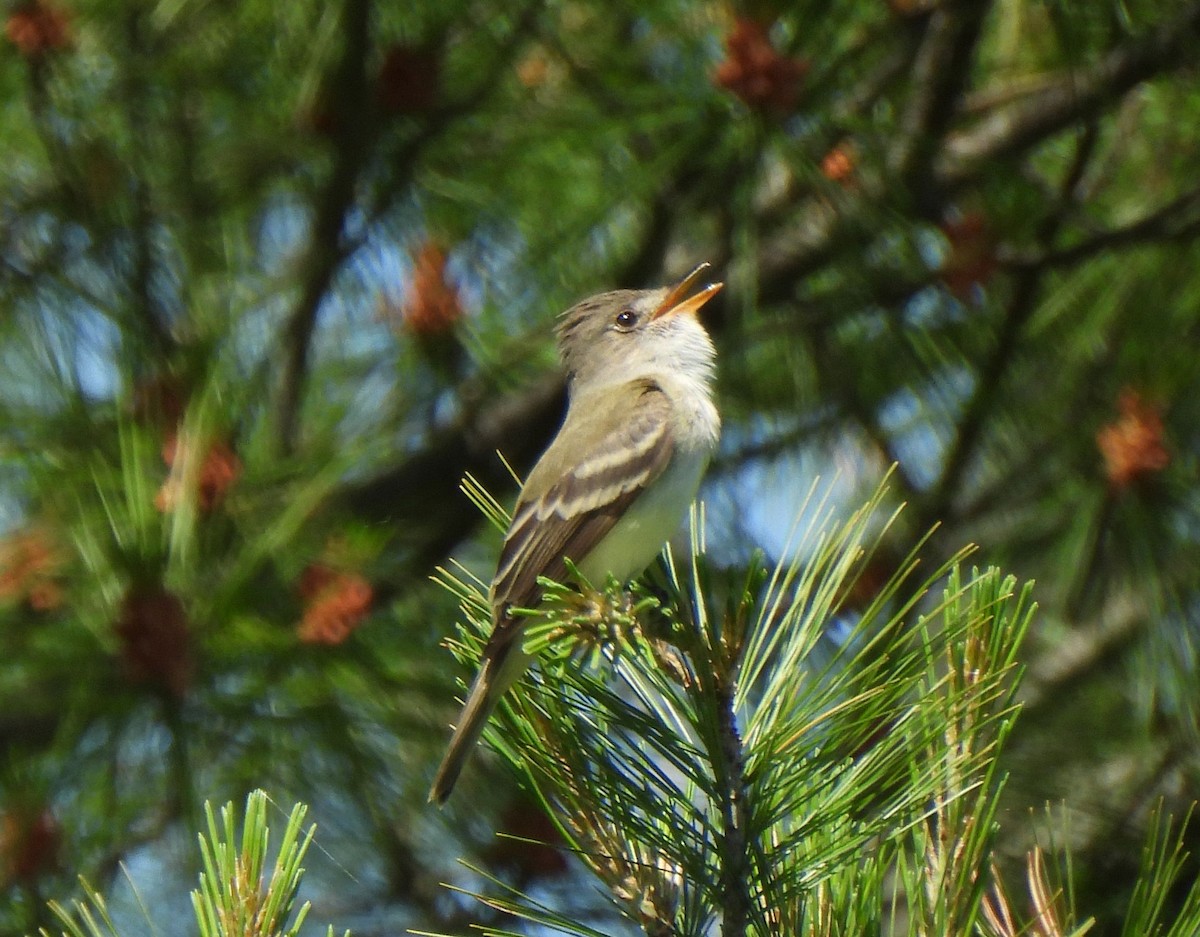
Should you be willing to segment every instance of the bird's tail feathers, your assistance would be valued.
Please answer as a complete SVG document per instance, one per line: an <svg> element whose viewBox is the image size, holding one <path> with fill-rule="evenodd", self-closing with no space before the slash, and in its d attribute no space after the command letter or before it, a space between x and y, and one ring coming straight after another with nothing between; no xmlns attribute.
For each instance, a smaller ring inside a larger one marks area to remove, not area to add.
<svg viewBox="0 0 1200 937"><path fill-rule="evenodd" d="M472 753L492 713L502 696L528 665L529 659L520 648L511 645L490 658L485 658L472 684L462 711L430 790L428 801L442 807L449 797L462 770Z"/></svg>

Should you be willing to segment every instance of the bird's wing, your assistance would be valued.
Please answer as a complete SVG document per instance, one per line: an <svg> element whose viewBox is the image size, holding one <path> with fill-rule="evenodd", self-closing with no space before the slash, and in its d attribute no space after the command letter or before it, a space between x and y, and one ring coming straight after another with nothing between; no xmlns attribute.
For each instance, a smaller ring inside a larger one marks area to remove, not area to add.
<svg viewBox="0 0 1200 937"><path fill-rule="evenodd" d="M495 626L489 647L507 640L513 622L504 615L509 607L529 607L537 603L540 592L537 582L539 575L560 581L566 574L564 556L578 562L606 535L633 502L666 468L674 451L670 399L652 380L638 380L624 393L618 393L603 414L590 414L586 442L581 444L569 420L530 476L517 506L505 540L491 592ZM582 459L561 460L560 453L578 453L582 447Z"/></svg>
<svg viewBox="0 0 1200 937"><path fill-rule="evenodd" d="M636 380L605 393L601 410L589 411L582 424L570 417L529 476L509 527L491 592L494 626L462 713L430 791L430 801L444 804L498 699L529 663L520 646L521 620L508 617L508 608L533 606L540 600L539 575L562 581L566 575L564 556L580 560L607 534L632 503L667 467L674 449L670 401L657 384L649 380ZM589 406L589 400L573 401L572 407Z"/></svg>

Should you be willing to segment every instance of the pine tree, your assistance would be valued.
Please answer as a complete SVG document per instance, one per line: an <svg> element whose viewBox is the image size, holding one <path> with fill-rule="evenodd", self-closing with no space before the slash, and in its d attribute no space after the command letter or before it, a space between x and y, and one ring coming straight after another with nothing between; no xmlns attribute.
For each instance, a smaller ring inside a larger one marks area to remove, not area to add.
<svg viewBox="0 0 1200 937"><path fill-rule="evenodd" d="M797 928L852 875L874 874L932 934L957 907L1025 920L1066 882L1098 933L1137 933L1160 902L1164 921L1188 921L1195 834L1177 824L1196 797L1200 284L1195 0L1078 4L969 0L725 4L696 0L371 3L19 0L0 17L0 654L0 931L58 928L46 900L67 900L79 874L114 899L131 858L160 870L143 895L195 880L204 803L238 802L260 787L281 803L306 802L324 830L309 878L317 917L447 932L474 921L509 930L518 892L604 933L615 901L644 929L728 914L763 928L761 895L716 901L736 881L779 889ZM557 426L564 396L551 342L553 315L580 297L609 287L659 285L704 259L727 281L707 320L719 346L723 446L702 493L709 514L700 588L678 543L675 572L612 599L615 633L568 615L546 635L545 667L494 730L501 757L481 759L447 813L431 814L423 796L467 669L440 646L461 618L460 656L470 658L478 618L428 578L438 567L487 581L499 539L458 485L468 475L502 505ZM812 673L809 691L760 732L862 698L811 776L774 777L745 722L762 700L737 699L750 804L743 839L846 809L844 820L788 832L817 872L725 867L666 823L688 816L717 843L740 828L720 811L722 724L718 631L745 627L738 694ZM842 594L790 612L811 653L795 674L750 639L774 570L790 568L787 532L820 474L842 519L868 500L894 463L888 504L907 504ZM872 659L868 648L917 639L922 613L944 654L966 654L975 602L1025 609L1011 576L1035 581L1039 609L1021 646L1006 628L978 732L993 749L937 756L989 782L932 813L935 761L885 784L972 699L969 687L930 694L929 647ZM648 737L574 793L530 732L590 751L599 729L639 718ZM610 869L523 842L552 841L591 855L617 829L621 861L649 876L622 899ZM829 928L875 926L874 890ZM921 845L960 832L962 865ZM597 799L636 777L651 779L634 802ZM874 870L841 862L870 831ZM848 788L819 786L847 762L864 765ZM482 907L439 888L444 879L493 897ZM937 859L947 892L917 888ZM774 798L812 811L763 819ZM671 761L663 724L691 742ZM1054 849L1034 850L1035 829L1060 831ZM926 584L945 603L907 608ZM1011 718L1012 663L1025 669ZM935 909L932 894L958 894L966 903Z"/></svg>

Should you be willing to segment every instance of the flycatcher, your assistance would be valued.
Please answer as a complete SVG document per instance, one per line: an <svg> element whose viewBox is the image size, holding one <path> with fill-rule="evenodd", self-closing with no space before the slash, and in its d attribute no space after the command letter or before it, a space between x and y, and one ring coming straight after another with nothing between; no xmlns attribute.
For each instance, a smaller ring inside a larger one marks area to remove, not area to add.
<svg viewBox="0 0 1200 937"><path fill-rule="evenodd" d="M643 571L679 525L719 439L720 420L711 398L716 350L695 314L723 287L717 282L691 292L709 265L701 264L677 285L653 290L618 290L583 300L562 315L557 331L560 354L568 376L569 405L563 426L529 475L517 502L490 590L493 627L478 671L430 792L429 801L444 804L497 702L532 660L521 647L527 618L509 616L510 609L535 607L541 599L538 577L565 580L567 557L590 582L601 583L610 575L625 582Z"/></svg>

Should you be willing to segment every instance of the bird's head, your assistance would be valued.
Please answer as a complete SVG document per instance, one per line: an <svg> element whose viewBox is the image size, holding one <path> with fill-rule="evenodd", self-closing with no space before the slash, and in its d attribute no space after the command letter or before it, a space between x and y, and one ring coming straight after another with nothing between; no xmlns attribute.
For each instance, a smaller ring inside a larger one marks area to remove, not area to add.
<svg viewBox="0 0 1200 937"><path fill-rule="evenodd" d="M593 296L576 304L562 315L557 329L560 353L573 386L618 382L664 373L708 381L714 368L715 352L711 341L696 313L724 286L721 282L711 283L696 291L695 286L711 266L703 262L674 286L643 290L617 290Z"/></svg>

